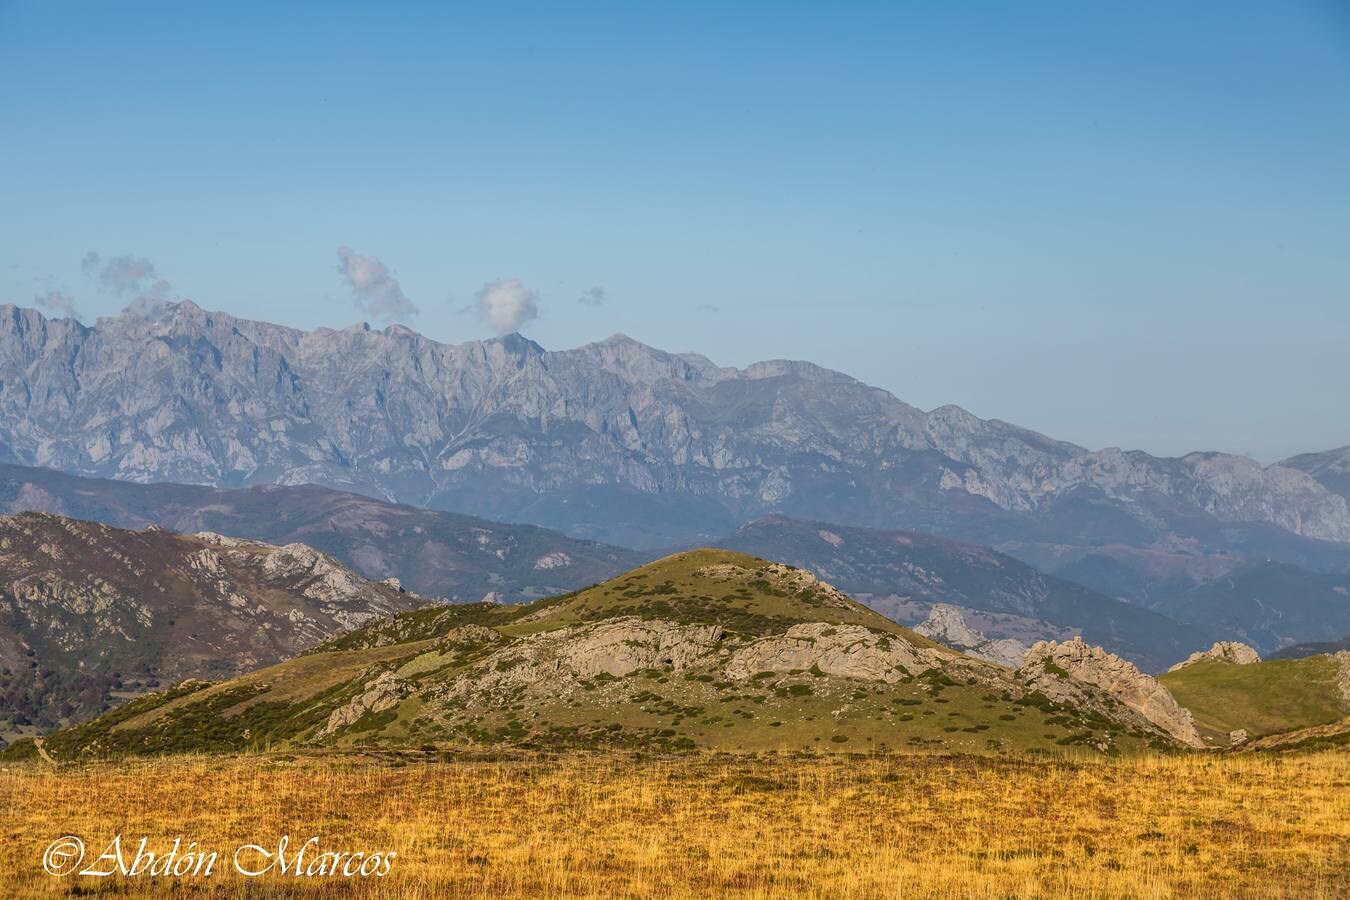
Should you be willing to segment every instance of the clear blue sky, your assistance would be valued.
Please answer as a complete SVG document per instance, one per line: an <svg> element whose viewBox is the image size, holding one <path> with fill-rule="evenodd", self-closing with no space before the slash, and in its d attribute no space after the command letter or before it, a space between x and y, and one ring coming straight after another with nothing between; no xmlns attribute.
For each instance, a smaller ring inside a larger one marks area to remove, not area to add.
<svg viewBox="0 0 1350 900"><path fill-rule="evenodd" d="M1342 2L979 3L359 4L0 2L0 300L33 306L36 296L62 291L89 322L127 303L80 272L85 253L150 259L172 292L209 308L311 328L366 319L338 272L338 246L381 259L418 312L406 323L442 341L487 337L492 330L468 309L485 283L514 278L538 294L539 317L521 329L548 348L569 347L619 331L670 350L698 350L727 365L788 356L839 368L926 408L950 402L1093 447L1132 446L1167 455L1211 447L1272 458L1350 443L1350 4ZM577 302L595 286L606 292L599 306Z"/></svg>

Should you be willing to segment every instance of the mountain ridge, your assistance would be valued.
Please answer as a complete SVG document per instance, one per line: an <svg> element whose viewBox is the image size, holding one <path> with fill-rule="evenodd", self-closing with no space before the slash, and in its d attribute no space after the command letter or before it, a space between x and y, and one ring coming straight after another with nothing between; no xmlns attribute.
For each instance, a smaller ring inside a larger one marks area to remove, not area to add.
<svg viewBox="0 0 1350 900"><path fill-rule="evenodd" d="M226 486L310 482L431 507L556 527L572 535L649 548L699 540L766 513L932 531L989 544L1011 539L1080 540L1089 515L1095 543L1122 538L1137 545L1189 541L1202 549L1225 545L1228 525L1269 525L1306 538L1350 542L1348 502L1304 472L1208 451L1167 459L1111 448L1094 452L949 405L926 413L875 387L807 362L767 361L736 370L617 337L571 350L548 351L517 335L452 345L436 342L404 327L298 330L207 311L186 301L83 325L14 306L0 307L0 458L83 474L143 481L173 480Z"/></svg>

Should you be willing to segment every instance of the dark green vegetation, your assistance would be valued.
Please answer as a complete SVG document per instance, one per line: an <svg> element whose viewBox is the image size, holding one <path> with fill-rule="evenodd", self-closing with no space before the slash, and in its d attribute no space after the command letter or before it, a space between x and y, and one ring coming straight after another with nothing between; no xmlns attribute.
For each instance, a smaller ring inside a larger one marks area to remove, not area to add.
<svg viewBox="0 0 1350 900"><path fill-rule="evenodd" d="M48 739L47 749L57 760L132 753L260 750L302 746L454 750L587 748L772 750L781 749L1004 751L1033 749L1114 753L1169 743L1108 700L1099 709L1067 707L1025 689L1007 669L957 656L847 598L803 572L729 551L705 550L675 555L587 589L521 606L475 604L420 608L342 635L295 659L211 686L193 685L144 699ZM866 642L879 653L904 651L920 663L893 668L889 678L831 675L816 664L733 675L735 654L804 622L817 634L794 645L806 649L839 634L857 634L839 653Z"/></svg>
<svg viewBox="0 0 1350 900"><path fill-rule="evenodd" d="M1180 703L1191 710L1201 731L1225 739L1230 731L1243 728L1253 738L1337 722L1350 714L1350 708L1337 686L1341 661L1324 655L1295 660L1273 660L1243 665L1214 660L1205 660L1161 676L1160 680Z"/></svg>

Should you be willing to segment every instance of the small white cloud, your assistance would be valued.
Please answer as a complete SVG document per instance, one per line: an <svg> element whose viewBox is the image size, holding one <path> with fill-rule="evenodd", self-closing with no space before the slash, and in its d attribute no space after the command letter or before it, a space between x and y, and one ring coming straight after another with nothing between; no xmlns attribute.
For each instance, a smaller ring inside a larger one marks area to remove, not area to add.
<svg viewBox="0 0 1350 900"><path fill-rule="evenodd" d="M701 303L694 308L698 311L708 313L719 313L721 308L713 304Z"/></svg>
<svg viewBox="0 0 1350 900"><path fill-rule="evenodd" d="M36 295L35 302L41 307L77 319L81 317L75 306L74 299L62 291L50 291L44 294Z"/></svg>
<svg viewBox="0 0 1350 900"><path fill-rule="evenodd" d="M344 246L337 249L339 260L337 270L352 291L355 302L362 311L376 319L389 320L415 315L419 312L418 308L403 292L397 279L384 263L375 257L357 254L349 247Z"/></svg>
<svg viewBox="0 0 1350 900"><path fill-rule="evenodd" d="M479 317L499 335L518 330L525 322L538 318L538 293L528 288L519 279L507 279L487 284L475 294Z"/></svg>
<svg viewBox="0 0 1350 900"><path fill-rule="evenodd" d="M598 307L603 305L607 299L607 292L603 287L595 286L586 291L578 298L578 302L586 306L593 307Z"/></svg>

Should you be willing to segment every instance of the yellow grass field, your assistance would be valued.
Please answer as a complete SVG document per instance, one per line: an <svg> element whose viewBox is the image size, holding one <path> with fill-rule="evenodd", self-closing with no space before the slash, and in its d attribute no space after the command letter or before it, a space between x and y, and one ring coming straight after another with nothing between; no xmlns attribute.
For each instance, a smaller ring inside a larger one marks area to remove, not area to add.
<svg viewBox="0 0 1350 900"><path fill-rule="evenodd" d="M926 756L693 756L655 759L618 755L579 755L499 761L406 761L395 758L289 757L181 758L61 768L29 763L0 770L0 896L97 895L476 897L1025 897L1350 897L1350 753L1324 752L1305 755L1195 755L1082 761ZM82 837L94 857L119 832L130 857L142 834L162 850L178 835L220 855L211 877L52 877L40 867L45 847L64 834ZM321 850L398 853L384 878L267 874L250 880L231 871L230 856L239 844L275 845L283 833L296 844L318 835Z"/></svg>

